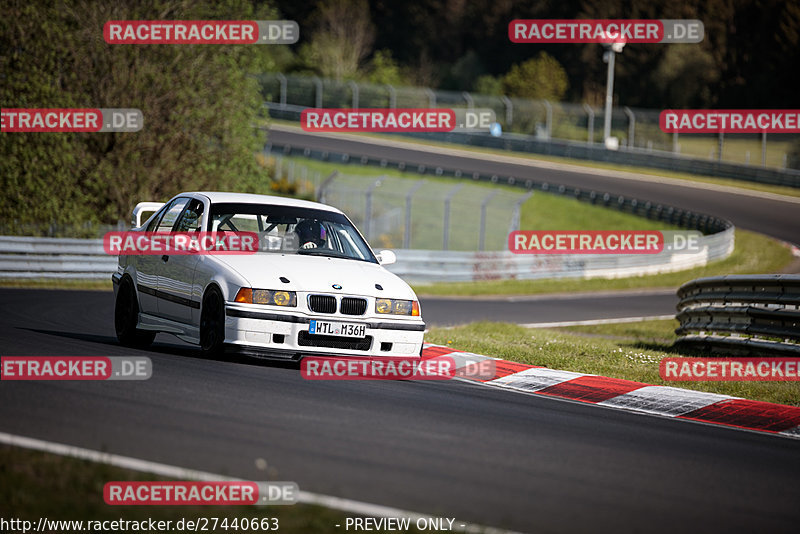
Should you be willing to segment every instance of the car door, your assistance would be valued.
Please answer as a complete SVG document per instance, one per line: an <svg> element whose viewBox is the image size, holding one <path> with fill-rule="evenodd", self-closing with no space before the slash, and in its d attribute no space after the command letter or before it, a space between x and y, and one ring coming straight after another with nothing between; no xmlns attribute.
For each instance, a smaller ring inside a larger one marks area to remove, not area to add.
<svg viewBox="0 0 800 534"><path fill-rule="evenodd" d="M192 285L196 266L200 258L198 253L190 254L165 254L160 257L161 264L158 277L159 315L163 318L187 324L191 324L192 314L192 309L200 309L200 300L192 296ZM201 230L204 210L203 202L196 199L190 199L182 208L170 229L173 232L197 232Z"/></svg>
<svg viewBox="0 0 800 534"><path fill-rule="evenodd" d="M157 316L159 314L157 293L158 285L158 277L162 261L158 255L144 254L131 257L136 272L136 285L138 293L140 313ZM181 199L175 199L159 210L144 230L149 233L157 230L165 216ZM189 199L183 199L183 205Z"/></svg>

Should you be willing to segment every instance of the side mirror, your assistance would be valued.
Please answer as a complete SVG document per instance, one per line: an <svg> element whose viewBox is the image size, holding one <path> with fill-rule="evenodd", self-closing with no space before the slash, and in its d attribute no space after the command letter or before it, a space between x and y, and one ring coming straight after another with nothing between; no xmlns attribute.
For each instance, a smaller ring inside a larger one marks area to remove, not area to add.
<svg viewBox="0 0 800 534"><path fill-rule="evenodd" d="M377 259L380 265L388 265L396 263L397 259L396 255L393 251L389 250L381 250L376 256Z"/></svg>

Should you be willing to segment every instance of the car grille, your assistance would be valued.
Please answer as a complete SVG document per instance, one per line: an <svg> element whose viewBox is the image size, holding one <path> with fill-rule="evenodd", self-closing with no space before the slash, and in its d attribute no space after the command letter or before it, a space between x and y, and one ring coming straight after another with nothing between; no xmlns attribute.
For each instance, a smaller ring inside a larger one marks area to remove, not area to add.
<svg viewBox="0 0 800 534"><path fill-rule="evenodd" d="M314 312L319 313L332 314L336 312L336 297L329 295L309 295L309 308Z"/></svg>
<svg viewBox="0 0 800 534"><path fill-rule="evenodd" d="M367 306L367 299L347 297L343 297L341 302L340 309L340 313L348 315L362 315L365 313Z"/></svg>
<svg viewBox="0 0 800 534"><path fill-rule="evenodd" d="M301 331L298 335L298 346L305 346L366 351L370 350L373 339L371 335L364 338L351 338L310 334L306 331Z"/></svg>

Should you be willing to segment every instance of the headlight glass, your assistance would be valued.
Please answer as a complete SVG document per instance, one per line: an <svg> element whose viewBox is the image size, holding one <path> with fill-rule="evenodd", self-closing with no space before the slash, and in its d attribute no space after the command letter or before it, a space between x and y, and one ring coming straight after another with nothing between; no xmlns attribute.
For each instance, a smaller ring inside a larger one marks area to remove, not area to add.
<svg viewBox="0 0 800 534"><path fill-rule="evenodd" d="M417 301L394 299L384 299L380 298L376 300L375 311L379 314L386 314L420 316L419 305Z"/></svg>
<svg viewBox="0 0 800 534"><path fill-rule="evenodd" d="M269 304L273 304L272 296L273 298L272 291L259 289L253 289L253 304L263 304L265 305Z"/></svg>
<svg viewBox="0 0 800 534"><path fill-rule="evenodd" d="M293 306L292 301L296 298L293 293L285 291L275 291L272 295L273 300L276 305L281 306Z"/></svg>
<svg viewBox="0 0 800 534"><path fill-rule="evenodd" d="M376 312L380 314L387 314L391 313L392 301L389 299L376 299Z"/></svg>
<svg viewBox="0 0 800 534"><path fill-rule="evenodd" d="M263 289L241 288L237 294L235 300L236 302L251 303L265 305L272 305L286 307L297 307L297 301L296 292L290 291Z"/></svg>
<svg viewBox="0 0 800 534"><path fill-rule="evenodd" d="M393 308L392 312L395 314L404 315L410 315L411 311L411 301L399 300L395 300L393 303Z"/></svg>

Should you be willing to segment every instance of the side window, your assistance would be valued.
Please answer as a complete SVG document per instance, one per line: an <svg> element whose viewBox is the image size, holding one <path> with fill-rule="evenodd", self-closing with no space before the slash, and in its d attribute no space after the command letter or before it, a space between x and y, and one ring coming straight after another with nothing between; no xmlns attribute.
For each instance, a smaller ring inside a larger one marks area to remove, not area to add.
<svg viewBox="0 0 800 534"><path fill-rule="evenodd" d="M190 199L185 198L178 198L168 207L160 221L155 231L161 233L170 232L176 220Z"/></svg>
<svg viewBox="0 0 800 534"><path fill-rule="evenodd" d="M200 230L204 206L202 202L198 200L191 200L181 215L174 230L180 232L192 232Z"/></svg>
<svg viewBox="0 0 800 534"><path fill-rule="evenodd" d="M153 232L157 229L160 222L164 215L171 207L174 203L174 201L166 205L161 208L155 215L147 226L145 230L148 232Z"/></svg>

